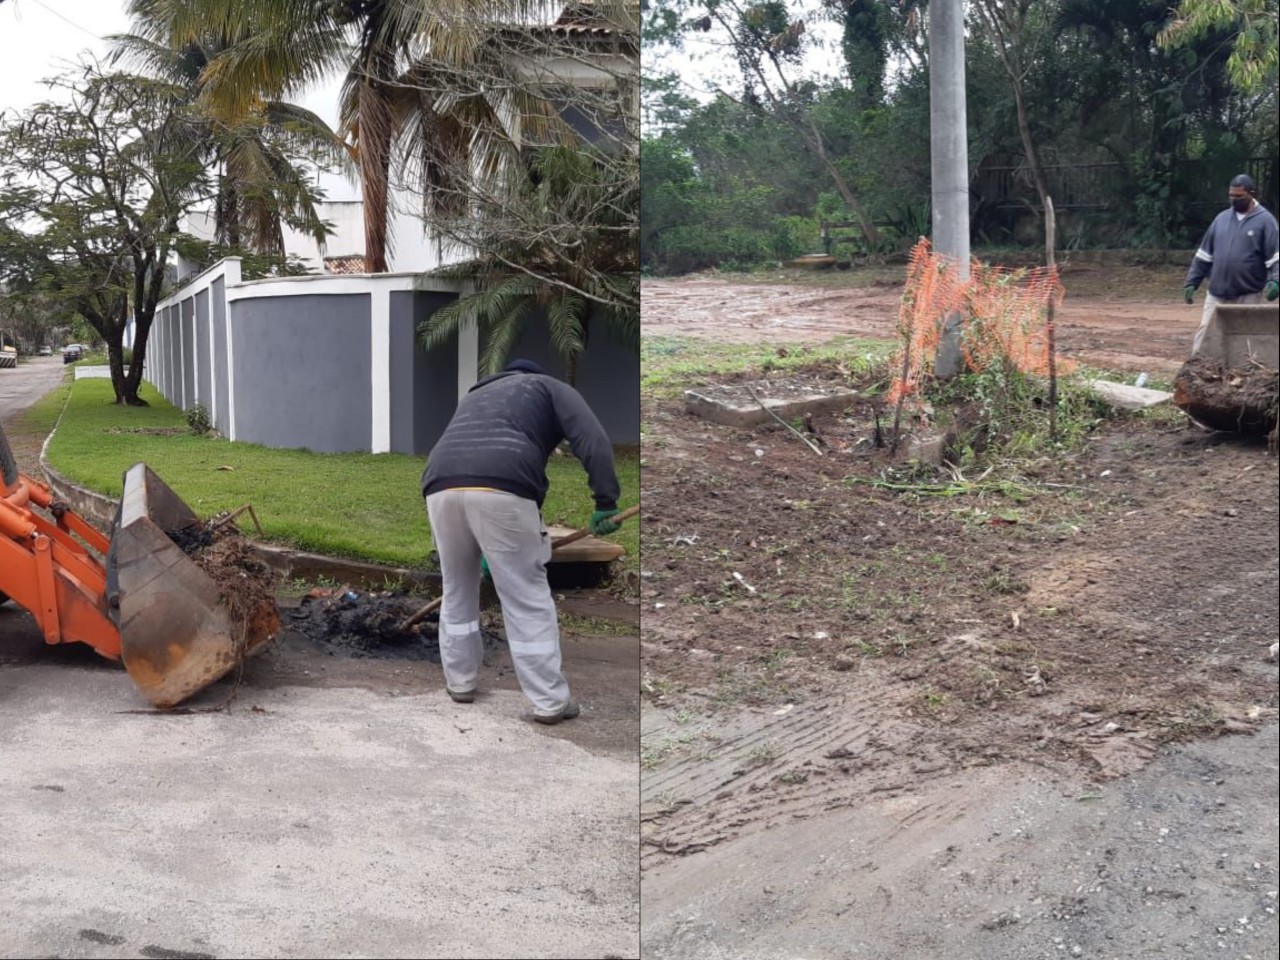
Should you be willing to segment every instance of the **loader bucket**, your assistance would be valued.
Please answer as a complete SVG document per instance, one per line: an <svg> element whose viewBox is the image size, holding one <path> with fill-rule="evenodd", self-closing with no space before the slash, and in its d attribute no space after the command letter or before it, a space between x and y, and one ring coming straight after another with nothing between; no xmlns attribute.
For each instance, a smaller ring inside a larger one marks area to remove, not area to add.
<svg viewBox="0 0 1280 960"><path fill-rule="evenodd" d="M1220 361L1226 369L1242 370L1261 365L1273 371L1280 366L1280 307L1274 304L1218 304L1210 321L1198 355Z"/></svg>
<svg viewBox="0 0 1280 960"><path fill-rule="evenodd" d="M1211 318L1199 351L1182 366L1174 380L1173 402L1199 424L1217 430L1249 435L1262 435L1275 431L1280 390L1280 311L1275 304L1218 304Z"/></svg>
<svg viewBox="0 0 1280 960"><path fill-rule="evenodd" d="M122 660L133 682L150 702L160 708L172 707L228 673L279 628L275 611L244 624L235 622L213 581L169 535L200 522L188 505L141 462L125 473L124 488L108 556L108 601L121 636Z"/></svg>

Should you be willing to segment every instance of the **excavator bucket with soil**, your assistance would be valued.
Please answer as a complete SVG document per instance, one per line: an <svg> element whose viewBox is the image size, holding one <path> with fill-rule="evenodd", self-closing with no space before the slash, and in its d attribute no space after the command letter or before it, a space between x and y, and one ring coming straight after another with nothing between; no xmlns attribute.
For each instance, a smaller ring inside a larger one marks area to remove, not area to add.
<svg viewBox="0 0 1280 960"><path fill-rule="evenodd" d="M158 708L172 707L236 668L251 652L272 636L280 624L273 602L262 602L234 611L223 598L229 593L183 549L184 531L203 529L191 508L150 469L140 462L125 474L123 493L107 559L107 600L120 633L122 660L136 687Z"/></svg>
<svg viewBox="0 0 1280 960"><path fill-rule="evenodd" d="M1280 378L1280 308L1276 304L1219 304L1215 308L1198 353L1184 364L1174 380L1174 403L1198 423L1217 430L1260 435L1275 430L1277 419L1277 396Z"/></svg>

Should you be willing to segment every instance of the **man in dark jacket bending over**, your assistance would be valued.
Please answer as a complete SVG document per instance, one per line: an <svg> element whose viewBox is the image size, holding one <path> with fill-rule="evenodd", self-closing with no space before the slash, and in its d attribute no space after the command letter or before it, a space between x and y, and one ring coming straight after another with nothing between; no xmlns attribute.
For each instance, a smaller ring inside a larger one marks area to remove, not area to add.
<svg viewBox="0 0 1280 960"><path fill-rule="evenodd" d="M479 380L460 402L450 424L430 454L421 484L442 569L444 597L440 615L440 646L447 691L456 702L473 702L482 654L479 608L481 557L485 558L498 594L516 676L540 723L556 723L580 713L562 673L557 616L545 569L551 554L551 542L539 512L549 487L544 467L557 445L566 438L586 470L596 509L589 523L594 534L609 534L619 529L614 520L620 488L615 472L612 445L599 422L577 390L543 373L532 361L516 360L501 373Z"/></svg>

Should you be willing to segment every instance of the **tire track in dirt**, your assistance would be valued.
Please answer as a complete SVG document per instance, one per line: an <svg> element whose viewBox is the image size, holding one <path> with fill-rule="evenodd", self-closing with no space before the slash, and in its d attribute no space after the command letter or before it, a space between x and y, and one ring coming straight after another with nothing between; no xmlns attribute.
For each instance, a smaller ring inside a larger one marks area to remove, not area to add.
<svg viewBox="0 0 1280 960"><path fill-rule="evenodd" d="M748 711L715 724L717 734L707 747L697 747L698 731L684 733L685 747L675 758L642 777L641 799L644 843L642 866L770 828L784 821L801 821L875 798L893 798L954 771L963 761L948 755L944 745L921 743L921 727L887 718L902 713L904 696L888 689L860 689L856 700L817 701L768 712ZM650 744L678 733L673 725L655 724L649 735Z"/></svg>

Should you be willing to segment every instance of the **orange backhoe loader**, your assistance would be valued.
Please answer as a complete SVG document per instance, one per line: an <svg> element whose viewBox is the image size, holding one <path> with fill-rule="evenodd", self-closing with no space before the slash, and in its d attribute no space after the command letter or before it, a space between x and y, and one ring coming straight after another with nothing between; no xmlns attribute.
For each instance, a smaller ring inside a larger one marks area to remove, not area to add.
<svg viewBox="0 0 1280 960"><path fill-rule="evenodd" d="M19 472L4 433L0 427L0 604L10 599L34 615L47 643L81 642L89 645L106 658L120 659L140 692L156 707L171 708L229 672L269 636L277 624L259 619L248 625L234 624L213 582L169 535L199 522L190 508L143 463L127 471L119 511L109 540L54 496L49 487Z"/></svg>

